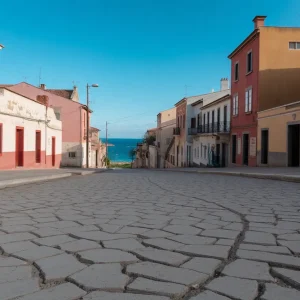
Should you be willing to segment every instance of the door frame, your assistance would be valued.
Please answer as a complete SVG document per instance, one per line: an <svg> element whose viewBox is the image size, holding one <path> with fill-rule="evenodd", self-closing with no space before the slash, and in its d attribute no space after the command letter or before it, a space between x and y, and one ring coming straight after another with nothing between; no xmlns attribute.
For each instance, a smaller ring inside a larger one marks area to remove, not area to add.
<svg viewBox="0 0 300 300"><path fill-rule="evenodd" d="M51 153L52 161L51 161L52 163L52 167L54 167L56 162L55 160L56 150L55 152L56 148L56 137L54 136L52 136L51 141L52 141L51 146Z"/></svg>
<svg viewBox="0 0 300 300"><path fill-rule="evenodd" d="M269 128L261 128L260 135L261 139L260 144L261 142L260 157L260 164L266 166L269 164L269 132ZM263 141L263 136L262 132L265 131L267 131L268 133L268 139L267 143L268 147L267 156L267 163L262 163L262 157Z"/></svg>
<svg viewBox="0 0 300 300"><path fill-rule="evenodd" d="M243 132L242 135L242 165L246 166L249 166L249 149L250 137L250 133L248 132ZM244 136L247 135L248 135L248 145L247 149L248 147L247 152L248 152L247 159L247 165L244 162Z"/></svg>
<svg viewBox="0 0 300 300"><path fill-rule="evenodd" d="M288 168L289 164L289 153L288 155L289 147L289 139L288 141L289 127L291 125L300 125L300 121L293 121L291 122L287 122L286 125L286 165Z"/></svg>
<svg viewBox="0 0 300 300"><path fill-rule="evenodd" d="M24 167L24 127L16 126L15 133L15 165L16 169L18 167ZM20 166L17 165L18 147L19 145L17 138L17 131L20 130L23 132L22 153L22 165Z"/></svg>

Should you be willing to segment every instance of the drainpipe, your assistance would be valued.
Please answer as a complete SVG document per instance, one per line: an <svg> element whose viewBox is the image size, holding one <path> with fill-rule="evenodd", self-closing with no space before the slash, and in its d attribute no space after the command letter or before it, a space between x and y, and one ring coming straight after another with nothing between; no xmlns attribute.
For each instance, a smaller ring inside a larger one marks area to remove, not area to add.
<svg viewBox="0 0 300 300"><path fill-rule="evenodd" d="M82 106L80 106L80 149L81 147L80 156L81 161L80 163L80 167L83 168L83 155L82 140Z"/></svg>
<svg viewBox="0 0 300 300"><path fill-rule="evenodd" d="M46 109L45 120L45 166L47 166L47 115L48 105L46 105Z"/></svg>

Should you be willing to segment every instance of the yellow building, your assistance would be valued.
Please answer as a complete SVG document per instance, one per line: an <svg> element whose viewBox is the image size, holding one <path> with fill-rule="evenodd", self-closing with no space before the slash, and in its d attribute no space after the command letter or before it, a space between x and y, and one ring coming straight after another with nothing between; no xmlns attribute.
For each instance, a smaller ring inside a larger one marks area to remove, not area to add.
<svg viewBox="0 0 300 300"><path fill-rule="evenodd" d="M288 104L258 112L257 154L257 164L260 166L287 166L300 167L300 101Z"/></svg>

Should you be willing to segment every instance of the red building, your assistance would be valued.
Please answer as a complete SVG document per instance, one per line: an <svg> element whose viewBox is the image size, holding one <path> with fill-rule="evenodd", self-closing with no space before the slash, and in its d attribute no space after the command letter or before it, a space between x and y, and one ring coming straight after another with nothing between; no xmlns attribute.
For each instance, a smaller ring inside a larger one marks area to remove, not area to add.
<svg viewBox="0 0 300 300"><path fill-rule="evenodd" d="M232 110L231 115L231 164L242 165L256 166L256 150L257 128L258 94L259 55L259 27L264 25L264 17L257 16L254 20L254 31L228 56L231 61L231 106Z"/></svg>

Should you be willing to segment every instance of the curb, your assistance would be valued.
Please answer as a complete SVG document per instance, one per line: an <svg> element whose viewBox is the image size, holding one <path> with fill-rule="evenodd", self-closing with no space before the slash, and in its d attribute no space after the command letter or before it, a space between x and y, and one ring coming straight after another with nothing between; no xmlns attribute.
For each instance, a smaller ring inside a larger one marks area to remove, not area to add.
<svg viewBox="0 0 300 300"><path fill-rule="evenodd" d="M156 169L159 171L172 172L182 173L195 174L209 174L220 175L231 176L244 177L260 179L265 179L290 182L299 183L300 183L300 175L289 175L269 174L252 173L232 172L212 171L204 171L206 172L200 171L184 171L176 170L168 171Z"/></svg>
<svg viewBox="0 0 300 300"><path fill-rule="evenodd" d="M99 173L102 173L110 170L112 169L98 169L100 170L84 171L76 171L72 172L71 170L70 174L73 175L79 175L83 176L88 175Z"/></svg>
<svg viewBox="0 0 300 300"><path fill-rule="evenodd" d="M69 173L64 173L62 174L58 174L43 176L37 177L33 177L16 179L0 181L0 189L5 189L3 188L11 187L28 184L33 183L41 182L46 181L63 178L69 177L73 174Z"/></svg>

